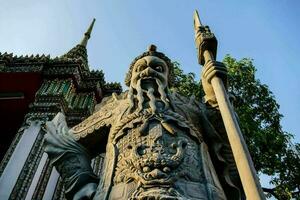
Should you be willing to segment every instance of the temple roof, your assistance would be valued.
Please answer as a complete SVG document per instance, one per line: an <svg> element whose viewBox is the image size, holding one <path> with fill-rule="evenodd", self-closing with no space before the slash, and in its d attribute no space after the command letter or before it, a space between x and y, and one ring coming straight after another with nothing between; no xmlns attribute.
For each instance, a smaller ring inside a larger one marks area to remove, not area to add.
<svg viewBox="0 0 300 200"><path fill-rule="evenodd" d="M121 87L119 83L107 83L104 79L104 75L102 70L90 70L88 64L88 56L86 47L92 31L95 22L94 18L84 35L81 41L74 47L62 56L51 58L50 55L39 54L35 55L20 55L22 56L13 55L13 53L0 53L0 73L36 73L40 74L44 78L68 78L72 77L76 82L79 89L87 91L92 90L101 86L101 88L109 93L112 93L109 91L121 92Z"/></svg>

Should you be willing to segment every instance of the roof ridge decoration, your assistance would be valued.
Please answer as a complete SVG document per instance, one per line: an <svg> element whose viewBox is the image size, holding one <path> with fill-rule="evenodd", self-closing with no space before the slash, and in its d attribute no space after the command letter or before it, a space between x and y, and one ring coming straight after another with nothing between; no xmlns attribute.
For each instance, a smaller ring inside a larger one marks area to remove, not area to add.
<svg viewBox="0 0 300 200"><path fill-rule="evenodd" d="M48 55L42 54L35 54L27 55L29 54L23 55L16 55L12 53L6 53L8 52L1 53L0 51L0 61L3 61L9 63L13 61L15 63L21 63L38 62L42 62L49 61L51 59L49 53Z"/></svg>

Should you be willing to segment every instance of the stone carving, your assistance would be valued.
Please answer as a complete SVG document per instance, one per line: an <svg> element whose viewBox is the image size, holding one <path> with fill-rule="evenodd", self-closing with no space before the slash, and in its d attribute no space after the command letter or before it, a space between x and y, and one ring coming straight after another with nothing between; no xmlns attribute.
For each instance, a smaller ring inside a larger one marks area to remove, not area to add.
<svg viewBox="0 0 300 200"><path fill-rule="evenodd" d="M125 81L129 88L128 92L118 95L114 94L110 97L103 99L100 105L96 106L96 112L81 123L70 129L66 125L63 114L58 114L53 122L47 124L48 133L45 137L45 149L48 154L52 164L54 164L64 180L66 191L66 198L71 199L123 200L164 200L168 199L183 200L242 199L239 179L218 110L217 106L211 91L209 92L210 96L206 96L206 105L199 103L193 98L187 98L171 92L173 76L173 64L163 53L157 52L155 46L151 45L148 51L135 59L131 65ZM105 152L105 159L101 173L99 177L94 174L90 164L92 158L100 154ZM219 62L218 69L225 71L223 65ZM205 85L206 92L212 89L210 85ZM210 70L206 73L217 73L218 70Z"/></svg>

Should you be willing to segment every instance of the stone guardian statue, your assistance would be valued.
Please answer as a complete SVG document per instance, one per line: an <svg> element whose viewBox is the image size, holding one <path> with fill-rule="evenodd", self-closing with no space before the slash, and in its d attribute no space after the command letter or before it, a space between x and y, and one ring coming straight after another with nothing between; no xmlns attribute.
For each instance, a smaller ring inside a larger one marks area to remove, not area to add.
<svg viewBox="0 0 300 200"><path fill-rule="evenodd" d="M243 199L243 192L230 147L212 88L207 79L215 73L223 73L222 80L226 83L227 72L225 66L221 62L208 63L206 72L202 74L202 83L206 94L204 103L200 103L192 97L185 97L171 91L174 78L173 65L169 58L157 50L152 44L146 52L134 59L127 74L125 82L129 90L119 95L114 94L102 100L101 104L97 105L95 113L73 128L68 129L63 113L58 114L52 122L47 123L48 132L45 137L45 149L52 163L63 178L67 199L124 200L207 200ZM91 167L91 158L105 152L105 159L100 178L95 175Z"/></svg>

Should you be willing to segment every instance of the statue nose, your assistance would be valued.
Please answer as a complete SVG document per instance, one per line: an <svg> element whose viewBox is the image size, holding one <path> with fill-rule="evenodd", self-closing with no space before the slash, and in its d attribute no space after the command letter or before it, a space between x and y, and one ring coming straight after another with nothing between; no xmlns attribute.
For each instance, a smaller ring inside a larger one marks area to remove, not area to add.
<svg viewBox="0 0 300 200"><path fill-rule="evenodd" d="M146 69L141 72L141 77L146 77L151 75L152 74L152 70L151 67L147 67Z"/></svg>
<svg viewBox="0 0 300 200"><path fill-rule="evenodd" d="M148 66L145 70L146 77L147 76L149 76L151 71L150 72L151 68L149 67Z"/></svg>

